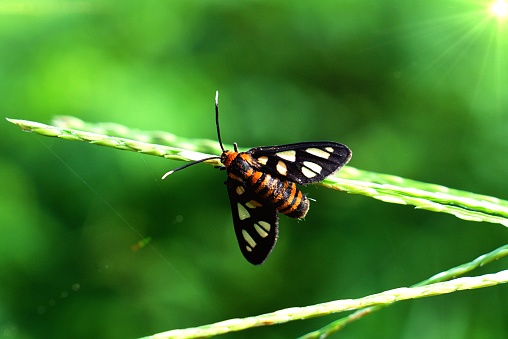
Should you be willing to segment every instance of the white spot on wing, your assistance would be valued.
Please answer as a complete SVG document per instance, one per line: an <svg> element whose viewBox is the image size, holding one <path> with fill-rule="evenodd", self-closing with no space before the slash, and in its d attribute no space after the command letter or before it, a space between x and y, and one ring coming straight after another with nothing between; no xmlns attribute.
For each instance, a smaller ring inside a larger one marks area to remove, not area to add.
<svg viewBox="0 0 508 339"><path fill-rule="evenodd" d="M318 174L321 172L322 168L321 166L313 162L309 162L305 161L304 163L303 161L303 165L308 168L314 172Z"/></svg>
<svg viewBox="0 0 508 339"><path fill-rule="evenodd" d="M246 230L242 230L242 234L245 240L249 245L252 249L253 248L256 246L256 242L254 240Z"/></svg>
<svg viewBox="0 0 508 339"><path fill-rule="evenodd" d="M268 236L268 233L261 227L257 224L254 224L254 227L255 229L262 238L264 238Z"/></svg>
<svg viewBox="0 0 508 339"><path fill-rule="evenodd" d="M262 156L258 158L257 157L257 161L261 164L264 165L266 165L268 161L268 157L266 156Z"/></svg>
<svg viewBox="0 0 508 339"><path fill-rule="evenodd" d="M285 151L276 153L277 156L288 161L293 162L296 160L296 151L292 150L289 150Z"/></svg>
<svg viewBox="0 0 508 339"><path fill-rule="evenodd" d="M287 168L286 164L282 161L278 161L276 168L277 170L280 174L285 176L287 173Z"/></svg>
<svg viewBox="0 0 508 339"><path fill-rule="evenodd" d="M262 205L262 204L254 200L251 200L245 204L247 207L253 209L257 207L261 207Z"/></svg>
<svg viewBox="0 0 508 339"><path fill-rule="evenodd" d="M239 218L240 220L244 220L250 217L250 215L246 208L242 205L239 202L237 205Z"/></svg>
<svg viewBox="0 0 508 339"><path fill-rule="evenodd" d="M302 167L302 169L301 170L304 175L308 178L312 178L316 176L317 174L306 167Z"/></svg>
<svg viewBox="0 0 508 339"><path fill-rule="evenodd" d="M245 192L245 188L241 186L237 186L236 189L236 193L239 195L243 194Z"/></svg>
<svg viewBox="0 0 508 339"><path fill-rule="evenodd" d="M260 221L257 223L267 231L270 231L271 227L271 226L268 222L262 221Z"/></svg>
<svg viewBox="0 0 508 339"><path fill-rule="evenodd" d="M321 149L317 148L310 148L306 149L307 154L308 153L324 159L328 159L329 158L331 154ZM327 147L327 150L331 148L329 147ZM333 151L333 150L334 149L330 150Z"/></svg>
<svg viewBox="0 0 508 339"><path fill-rule="evenodd" d="M335 150L331 147L326 147L325 150L331 153Z"/></svg>

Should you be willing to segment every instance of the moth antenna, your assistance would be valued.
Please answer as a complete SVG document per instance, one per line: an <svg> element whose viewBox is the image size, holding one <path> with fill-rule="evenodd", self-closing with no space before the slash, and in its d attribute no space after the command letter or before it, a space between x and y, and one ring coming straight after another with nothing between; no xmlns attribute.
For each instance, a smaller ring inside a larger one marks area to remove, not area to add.
<svg viewBox="0 0 508 339"><path fill-rule="evenodd" d="M207 158L191 162L185 165L169 171L165 173L162 177L162 181L163 180L168 176L178 171L199 163L214 159L220 159L220 156L215 156ZM218 139L221 149L224 153L225 150L223 146L220 133L219 120L219 114L218 101L219 93L220 92L216 91L215 102L216 124Z"/></svg>
<svg viewBox="0 0 508 339"><path fill-rule="evenodd" d="M199 163L209 160L216 159L220 159L220 157L218 156L214 156L212 157L211 157L195 161L194 161L183 166L177 168L173 170L171 170L167 172L162 176L162 180L163 180L168 176L175 172L186 168Z"/></svg>
<svg viewBox="0 0 508 339"><path fill-rule="evenodd" d="M216 124L217 132L217 134L219 143L222 151L224 152L225 150L223 146L220 133L219 120L219 106L218 101L219 93L220 92L216 91L215 102Z"/></svg>

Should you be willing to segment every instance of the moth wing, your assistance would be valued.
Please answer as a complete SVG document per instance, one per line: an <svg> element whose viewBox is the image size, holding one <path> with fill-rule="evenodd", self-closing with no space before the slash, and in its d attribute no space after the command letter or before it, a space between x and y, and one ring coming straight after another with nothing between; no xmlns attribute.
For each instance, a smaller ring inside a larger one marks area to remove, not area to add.
<svg viewBox="0 0 508 339"><path fill-rule="evenodd" d="M348 147L342 144L334 142L304 142L277 146L269 146L254 148L247 151L260 165L260 170L271 174L285 180L290 180L302 185L321 181L341 168L350 160L352 153Z"/></svg>
<svg viewBox="0 0 508 339"><path fill-rule="evenodd" d="M263 264L275 245L278 235L278 213L273 205L262 202L260 198L248 187L238 181L228 177L226 182L232 213L235 232L241 252L248 261L255 265Z"/></svg>

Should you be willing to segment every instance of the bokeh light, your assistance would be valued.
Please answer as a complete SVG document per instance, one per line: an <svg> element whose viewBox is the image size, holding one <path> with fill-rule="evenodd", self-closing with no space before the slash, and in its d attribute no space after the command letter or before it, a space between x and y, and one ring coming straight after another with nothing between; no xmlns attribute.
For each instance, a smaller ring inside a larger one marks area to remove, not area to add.
<svg viewBox="0 0 508 339"><path fill-rule="evenodd" d="M490 4L489 10L490 14L497 18L499 20L506 20L508 17L508 3L502 0L498 0Z"/></svg>

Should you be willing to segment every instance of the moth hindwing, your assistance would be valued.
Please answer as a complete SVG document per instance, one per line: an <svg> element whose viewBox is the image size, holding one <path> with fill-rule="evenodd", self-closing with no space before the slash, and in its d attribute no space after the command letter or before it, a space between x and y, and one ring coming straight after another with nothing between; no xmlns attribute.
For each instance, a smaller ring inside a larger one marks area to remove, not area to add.
<svg viewBox="0 0 508 339"><path fill-rule="evenodd" d="M253 192L252 188L238 181L228 177L226 182L233 218L234 230L242 253L249 262L255 265L263 263L273 248L276 242L278 234L278 214L274 205L264 202Z"/></svg>

